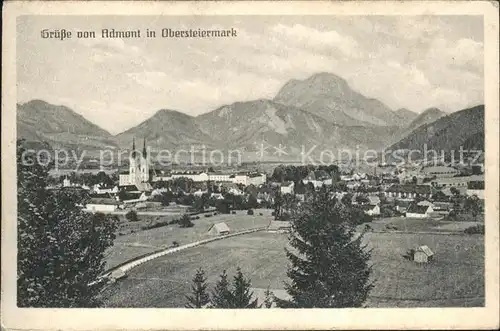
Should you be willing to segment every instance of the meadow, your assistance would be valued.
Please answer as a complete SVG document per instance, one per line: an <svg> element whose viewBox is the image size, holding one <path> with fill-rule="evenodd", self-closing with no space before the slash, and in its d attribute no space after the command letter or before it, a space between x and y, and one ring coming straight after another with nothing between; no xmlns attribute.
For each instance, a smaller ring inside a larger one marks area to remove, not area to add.
<svg viewBox="0 0 500 331"><path fill-rule="evenodd" d="M200 218L192 220L194 226L190 228L180 228L178 224L171 224L161 227L144 230L137 229L136 231L118 236L115 240L114 246L107 250L106 255L106 267L109 269L138 256L173 246L174 241L181 245L212 237L208 231L213 224L225 222L233 233L234 232L260 227L267 226L273 218L269 209L254 209L254 215L247 215L247 211L237 211L236 214L219 214L209 217L205 217L205 214L214 214L212 212L196 215ZM154 216L155 219L163 220L165 218L171 219L176 218L180 218L180 216ZM135 226L134 223L143 224L143 222L129 222L130 226ZM139 216L140 219L146 216Z"/></svg>
<svg viewBox="0 0 500 331"><path fill-rule="evenodd" d="M373 249L371 262L373 266L372 280L374 287L366 304L370 307L385 307L484 306L484 235L464 235L396 233L368 233L365 237L368 247ZM241 267L243 273L251 279L252 287L259 289L271 288L281 293L287 278L286 273L288 262L284 249L288 242L287 235L263 231L218 241L162 257L139 266L131 271L128 277L111 286L105 294L107 307L183 307L186 301L184 296L190 293L191 280L197 268L202 267L206 272L211 289L220 274L225 269L232 278L237 266ZM406 250L419 245L428 245L435 253L435 259L431 263L420 265L402 258Z"/></svg>

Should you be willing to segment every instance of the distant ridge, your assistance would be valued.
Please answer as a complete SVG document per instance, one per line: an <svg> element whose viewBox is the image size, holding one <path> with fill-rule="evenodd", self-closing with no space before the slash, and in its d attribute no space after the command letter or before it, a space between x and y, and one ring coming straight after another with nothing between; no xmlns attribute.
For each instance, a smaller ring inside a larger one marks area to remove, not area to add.
<svg viewBox="0 0 500 331"><path fill-rule="evenodd" d="M412 131L417 128L421 126L426 124L431 123L442 117L447 115L448 114L442 111L437 108L430 108L428 109L427 109L417 116L414 119L407 127L407 131Z"/></svg>
<svg viewBox="0 0 500 331"><path fill-rule="evenodd" d="M461 145L465 149L475 149L484 150L484 105L480 105L474 107L455 112L446 116L440 117L434 122L425 124L419 127L406 137L389 147L390 150L403 150L407 149L422 150L425 143L428 149L432 149L438 151L449 151L453 150L458 151ZM437 113L434 109L433 112Z"/></svg>
<svg viewBox="0 0 500 331"><path fill-rule="evenodd" d="M91 122L67 107L53 105L42 100L34 100L21 104L17 104L17 136L24 139L28 142L46 142L54 148L70 148L74 149L87 148L95 148L116 147L114 140L110 133Z"/></svg>
<svg viewBox="0 0 500 331"><path fill-rule="evenodd" d="M163 109L156 112L153 116L134 127L122 133L116 135L116 140L120 147L126 149L131 147L132 138L146 139L149 147L156 148L167 148L169 149L190 147L189 145L204 145L212 148L214 144L210 136L203 133L197 126L193 117L178 111L166 109Z"/></svg>
<svg viewBox="0 0 500 331"><path fill-rule="evenodd" d="M400 118L400 122L402 126L406 126L418 117L418 114L405 108L401 108L395 111L396 115Z"/></svg>

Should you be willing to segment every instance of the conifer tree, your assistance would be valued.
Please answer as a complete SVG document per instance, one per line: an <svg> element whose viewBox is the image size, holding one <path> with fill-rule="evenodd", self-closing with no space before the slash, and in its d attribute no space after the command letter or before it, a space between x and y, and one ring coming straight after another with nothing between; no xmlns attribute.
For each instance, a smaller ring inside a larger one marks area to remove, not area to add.
<svg viewBox="0 0 500 331"><path fill-rule="evenodd" d="M214 308L232 308L232 304L233 300L231 291L229 289L229 284L226 271L224 270L220 276L220 278L217 282L215 287L212 293L211 303Z"/></svg>
<svg viewBox="0 0 500 331"><path fill-rule="evenodd" d="M192 281L192 296L186 296L188 303L186 304L186 308L201 308L205 306L210 300L209 296L207 292L207 287L205 273L203 269L199 268L196 272L195 276Z"/></svg>
<svg viewBox="0 0 500 331"><path fill-rule="evenodd" d="M270 290L268 286L264 294L265 295L264 304L263 304L265 308L272 308L272 306L274 302L274 295Z"/></svg>
<svg viewBox="0 0 500 331"><path fill-rule="evenodd" d="M252 300L253 292L250 291L251 284L250 280L246 279L243 275L240 268L238 266L237 272L233 279L232 298L232 308L257 308L257 299Z"/></svg>
<svg viewBox="0 0 500 331"><path fill-rule="evenodd" d="M370 253L362 243L363 234L358 236L355 231L355 223L345 211L345 206L338 204L336 199L332 197L327 188L323 187L320 191L315 194L312 200L305 203L291 213L292 231L290 241L291 249L286 249L287 256L292 264L286 272L291 281L284 285L292 300L284 300L276 299L278 306L285 308L328 308L361 307L365 301L373 285L368 281L371 271L369 264Z"/></svg>
<svg viewBox="0 0 500 331"><path fill-rule="evenodd" d="M17 305L22 307L96 307L100 305L100 293L105 283L97 281L105 266L104 251L113 244L117 224L115 218L109 218L100 213L92 214L82 211L80 206L85 204L87 198L82 194L76 193L72 190L47 190L47 180L49 167L39 163L33 154L26 154L21 141L17 142L17 189L18 213L17 217L18 243L18 252Z"/></svg>
<svg viewBox="0 0 500 331"><path fill-rule="evenodd" d="M275 220L279 220L280 219L283 201L280 189L278 188L274 196L274 207L273 205L274 211L274 218Z"/></svg>

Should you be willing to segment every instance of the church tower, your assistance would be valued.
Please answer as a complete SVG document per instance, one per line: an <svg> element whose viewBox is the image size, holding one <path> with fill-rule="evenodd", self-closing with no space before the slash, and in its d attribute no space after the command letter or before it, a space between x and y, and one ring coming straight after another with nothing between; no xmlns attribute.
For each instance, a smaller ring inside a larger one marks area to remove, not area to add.
<svg viewBox="0 0 500 331"><path fill-rule="evenodd" d="M140 160L140 169L141 173L140 178L141 182L148 182L149 180L149 167L147 151L146 146L146 140L144 137L143 148L143 149Z"/></svg>
<svg viewBox="0 0 500 331"><path fill-rule="evenodd" d="M136 138L133 138L132 151L131 155L129 159L129 168L130 182L132 182L136 176L137 165L136 158L135 139Z"/></svg>

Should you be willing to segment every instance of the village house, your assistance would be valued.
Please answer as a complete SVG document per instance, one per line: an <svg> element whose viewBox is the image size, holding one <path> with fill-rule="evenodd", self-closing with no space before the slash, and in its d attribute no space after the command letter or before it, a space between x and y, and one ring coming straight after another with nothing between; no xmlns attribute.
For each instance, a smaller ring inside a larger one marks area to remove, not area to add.
<svg viewBox="0 0 500 331"><path fill-rule="evenodd" d="M423 200L421 201L420 201L416 204L419 206L434 206L433 203L427 200Z"/></svg>
<svg viewBox="0 0 500 331"><path fill-rule="evenodd" d="M427 206L423 206L413 203L408 208L405 215L408 218L426 218L431 217L434 210L432 205Z"/></svg>
<svg viewBox="0 0 500 331"><path fill-rule="evenodd" d="M385 190L386 197L391 198L408 198L413 199L418 196L424 198L430 198L432 193L431 187L428 185L404 184L394 184Z"/></svg>
<svg viewBox="0 0 500 331"><path fill-rule="evenodd" d="M211 199L222 200L224 199L224 196L220 193L212 193L210 197Z"/></svg>
<svg viewBox="0 0 500 331"><path fill-rule="evenodd" d="M155 196L162 195L162 194L170 191L170 189L166 188L156 188L151 191L151 196Z"/></svg>
<svg viewBox="0 0 500 331"><path fill-rule="evenodd" d="M233 187L228 190L228 193L233 195L238 196L244 195L244 192L241 190L237 188Z"/></svg>
<svg viewBox="0 0 500 331"><path fill-rule="evenodd" d="M445 188L454 187L458 188L462 187L463 188L467 188L469 182L484 182L484 175L472 175L470 176L453 177L445 178L439 178L433 179L430 183L433 187L440 188Z"/></svg>
<svg viewBox="0 0 500 331"><path fill-rule="evenodd" d="M440 215L448 215L450 211L451 211L453 207L453 203L449 202L442 202L434 201L433 204L433 208L434 212Z"/></svg>
<svg viewBox="0 0 500 331"><path fill-rule="evenodd" d="M148 198L151 194L147 192L127 192L124 199L121 201L125 204L130 204L143 202L148 200Z"/></svg>
<svg viewBox="0 0 500 331"><path fill-rule="evenodd" d="M366 215L375 216L380 215L380 207L379 205L365 204L360 206Z"/></svg>
<svg viewBox="0 0 500 331"><path fill-rule="evenodd" d="M424 167L421 171L421 173L430 178L436 177L437 178L446 178L453 177L459 174L461 172L460 171L452 167L444 166L433 166L429 167Z"/></svg>
<svg viewBox="0 0 500 331"><path fill-rule="evenodd" d="M251 174L243 173L238 173L240 174L233 175L232 182L236 184L242 184L246 186L250 185L259 186L266 183L267 178L266 174L256 173L249 173Z"/></svg>
<svg viewBox="0 0 500 331"><path fill-rule="evenodd" d="M281 185L280 190L282 194L293 194L294 192L294 183L292 182L285 182Z"/></svg>
<svg viewBox="0 0 500 331"><path fill-rule="evenodd" d="M467 190L466 194L469 196L477 196L479 199L484 200L485 195L484 194L484 189L485 185L484 181L470 181L467 186Z"/></svg>
<svg viewBox="0 0 500 331"><path fill-rule="evenodd" d="M100 194L109 193L114 194L118 193L119 189L118 186L112 186L114 185L108 186L101 184L96 184L94 185L93 185L91 190L93 193Z"/></svg>
<svg viewBox="0 0 500 331"><path fill-rule="evenodd" d="M95 198L90 198L90 200L86 205L86 210L96 213L95 212L109 213L117 210L119 206L119 202L115 199L111 198L97 198L93 197Z"/></svg>
<svg viewBox="0 0 500 331"><path fill-rule="evenodd" d="M315 188L322 187L320 186L327 185L331 185L331 177L326 171L322 170L314 170L309 173L303 181L303 182L306 186L308 183L312 183Z"/></svg>

